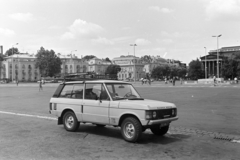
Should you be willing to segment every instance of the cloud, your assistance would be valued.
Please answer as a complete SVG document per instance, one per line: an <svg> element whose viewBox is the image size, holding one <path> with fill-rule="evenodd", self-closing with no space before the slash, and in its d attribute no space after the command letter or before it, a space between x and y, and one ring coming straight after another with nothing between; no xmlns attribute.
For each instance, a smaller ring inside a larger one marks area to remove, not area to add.
<svg viewBox="0 0 240 160"><path fill-rule="evenodd" d="M195 33L187 32L174 32L170 33L165 31L161 31L161 36L166 37L169 39L176 38L195 38L199 37L199 34Z"/></svg>
<svg viewBox="0 0 240 160"><path fill-rule="evenodd" d="M149 7L148 8L148 9L156 12L168 13L172 13L174 11L172 9L166 8L161 8L157 6L151 6Z"/></svg>
<svg viewBox="0 0 240 160"><path fill-rule="evenodd" d="M152 43L148 40L142 38L138 38L140 39L135 40L135 43L138 45L147 45Z"/></svg>
<svg viewBox="0 0 240 160"><path fill-rule="evenodd" d="M9 17L15 20L19 21L23 21L24 22L34 20L33 15L30 13L16 13L9 15Z"/></svg>
<svg viewBox="0 0 240 160"><path fill-rule="evenodd" d="M172 39L166 39L160 40L162 39L157 39L156 41L161 44L168 44L166 45L171 44L174 42Z"/></svg>
<svg viewBox="0 0 240 160"><path fill-rule="evenodd" d="M101 37L100 37L96 39L93 39L92 42L95 43L108 45L113 45L114 43L114 42L105 38Z"/></svg>
<svg viewBox="0 0 240 160"><path fill-rule="evenodd" d="M79 37L97 37L99 33L100 33L105 30L100 26L96 24L89 22L84 21L80 19L76 19L73 23L69 28L69 31L65 33L62 35L61 39L71 39Z"/></svg>
<svg viewBox="0 0 240 160"><path fill-rule="evenodd" d="M15 35L15 32L12 30L8 29L0 28L0 35L7 36L11 36Z"/></svg>
<svg viewBox="0 0 240 160"><path fill-rule="evenodd" d="M209 20L224 17L222 16L233 17L240 16L240 0L209 0L206 9L207 19Z"/></svg>

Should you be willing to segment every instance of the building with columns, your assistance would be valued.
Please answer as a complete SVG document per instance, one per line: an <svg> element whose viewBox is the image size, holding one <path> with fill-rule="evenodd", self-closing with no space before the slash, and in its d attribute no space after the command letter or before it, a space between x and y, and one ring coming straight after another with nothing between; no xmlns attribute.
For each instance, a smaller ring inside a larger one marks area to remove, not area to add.
<svg viewBox="0 0 240 160"><path fill-rule="evenodd" d="M145 72L143 71L144 65L141 61L140 58L132 56L133 55L129 55L127 56L123 56L117 57L112 60L113 64L119 65L121 67L121 71L118 74L118 79L124 80L129 79L134 79L134 76L136 80L141 78L145 76ZM136 70L135 69L135 74L134 71L134 66Z"/></svg>
<svg viewBox="0 0 240 160"><path fill-rule="evenodd" d="M61 67L61 74L64 75L71 73L75 73L86 72L88 71L88 62L84 60L79 58L73 54L72 56L72 54L66 55L61 55L60 53L56 55L61 59L62 64Z"/></svg>
<svg viewBox="0 0 240 160"><path fill-rule="evenodd" d="M223 58L226 57L230 58L231 57L235 55L233 54L240 54L240 46L234 46L230 47L223 47L217 50L210 50L207 55L200 57L202 63L203 69L204 71L206 66L206 72L207 78L212 78L213 76L217 76L217 60L219 63L219 77L222 77L222 71ZM217 55L217 51L218 53L218 58Z"/></svg>
<svg viewBox="0 0 240 160"><path fill-rule="evenodd" d="M24 53L26 54L21 53L23 54L14 54L13 56L9 56L4 58L4 62L3 60L0 68L1 72L0 79L6 78L15 81L15 80L22 81L36 81L40 79L41 75L38 68L36 68L36 55L32 54ZM88 62L78 58L77 56L73 55L65 55L57 54L57 56L61 59L62 63L61 68L61 75L65 75L71 73L87 72L88 70Z"/></svg>
<svg viewBox="0 0 240 160"><path fill-rule="evenodd" d="M15 54L4 58L4 61L2 61L1 74L1 78L7 78L11 80L26 81L35 81L39 80L41 75L40 75L39 71L36 67L36 59L35 55L27 54Z"/></svg>

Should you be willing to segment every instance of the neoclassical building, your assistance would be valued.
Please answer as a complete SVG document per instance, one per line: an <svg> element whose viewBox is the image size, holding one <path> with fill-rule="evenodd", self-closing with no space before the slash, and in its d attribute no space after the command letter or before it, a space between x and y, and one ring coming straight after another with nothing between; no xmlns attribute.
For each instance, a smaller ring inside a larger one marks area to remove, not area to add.
<svg viewBox="0 0 240 160"><path fill-rule="evenodd" d="M208 55L200 57L202 63L203 69L204 71L206 66L207 75L206 73L207 77L207 78L215 76L217 76L217 60L218 58L219 66L219 77L222 77L222 71L223 57L227 57L229 58L235 54L240 54L240 46L232 46L230 47L223 47L217 50L210 50L208 53ZM219 55L217 59L217 51Z"/></svg>
<svg viewBox="0 0 240 160"><path fill-rule="evenodd" d="M36 55L32 54L26 54L28 53L24 54L15 54L12 56L5 57L1 64L0 71L1 69L0 75L0 79L6 78L15 81L15 80L24 81L36 81L40 79L41 75L38 68L36 68ZM77 56L73 55L65 55L57 54L57 56L61 59L62 63L61 68L61 74L64 75L71 73L87 72L88 70L88 62L78 58Z"/></svg>
<svg viewBox="0 0 240 160"><path fill-rule="evenodd" d="M82 59L81 59L74 55L68 54L70 55L61 55L60 53L56 55L61 59L62 64L61 67L61 74L66 75L64 74L74 73L87 72L88 70L88 62Z"/></svg>
<svg viewBox="0 0 240 160"><path fill-rule="evenodd" d="M112 60L113 64L119 65L121 67L121 71L118 74L118 79L124 80L127 79L134 79L134 76L136 80L142 78L140 77L144 77L145 73L143 70L144 66L145 65L141 62L140 58L129 55L127 56L123 56L117 57ZM136 69L134 74L134 68Z"/></svg>
<svg viewBox="0 0 240 160"><path fill-rule="evenodd" d="M27 54L15 54L11 56L9 56L4 58L4 61L2 61L1 68L1 78L7 78L11 80L28 81L34 81L39 80L41 75L40 75L39 71L36 67L36 59L35 55Z"/></svg>
<svg viewBox="0 0 240 160"><path fill-rule="evenodd" d="M97 57L94 58L89 60L88 63L88 71L91 72L95 72L95 73L100 75L104 75L106 70L108 66L112 64L111 62L97 58Z"/></svg>

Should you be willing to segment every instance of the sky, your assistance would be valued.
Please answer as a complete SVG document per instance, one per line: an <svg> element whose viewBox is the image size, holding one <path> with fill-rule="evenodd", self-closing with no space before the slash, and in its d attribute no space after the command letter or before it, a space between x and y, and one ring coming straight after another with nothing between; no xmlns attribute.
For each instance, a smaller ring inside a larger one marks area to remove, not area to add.
<svg viewBox="0 0 240 160"><path fill-rule="evenodd" d="M217 49L217 47L240 46L240 0L0 0L0 45L2 45L5 53L9 48L14 47L18 48L20 52L25 53L36 54L40 47L60 53L64 55L73 54L79 57L87 55L94 55L99 58L108 58L112 59L124 55L135 55L139 57L146 55L156 56L158 55L165 58L179 60L184 63L188 63L204 55L211 50ZM218 39L212 36L221 35ZM135 48L130 44L137 44Z"/></svg>

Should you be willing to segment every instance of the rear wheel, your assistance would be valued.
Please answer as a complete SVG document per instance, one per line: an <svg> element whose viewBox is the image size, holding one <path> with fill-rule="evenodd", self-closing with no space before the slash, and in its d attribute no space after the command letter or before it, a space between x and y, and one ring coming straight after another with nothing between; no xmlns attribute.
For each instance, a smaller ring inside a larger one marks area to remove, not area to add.
<svg viewBox="0 0 240 160"><path fill-rule="evenodd" d="M63 117L63 120L64 128L68 131L74 132L75 131L78 129L80 124L77 119L75 114L71 111L69 111L65 113Z"/></svg>
<svg viewBox="0 0 240 160"><path fill-rule="evenodd" d="M142 132L142 128L141 124L136 118L132 117L127 117L129 118L124 119L121 125L121 133L124 139L125 140L129 142L136 142L141 136Z"/></svg>
<svg viewBox="0 0 240 160"><path fill-rule="evenodd" d="M169 125L162 127L161 128L159 124L158 126L154 126L150 128L153 134L161 136L165 135L168 131L169 129Z"/></svg>

